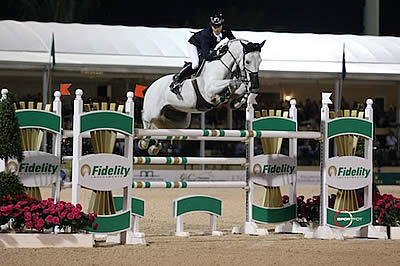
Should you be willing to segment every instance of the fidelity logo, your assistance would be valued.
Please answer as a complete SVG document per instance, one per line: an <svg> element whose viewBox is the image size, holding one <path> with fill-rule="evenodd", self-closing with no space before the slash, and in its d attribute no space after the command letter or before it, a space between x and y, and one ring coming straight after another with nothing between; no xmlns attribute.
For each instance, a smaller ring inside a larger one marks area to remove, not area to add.
<svg viewBox="0 0 400 266"><path fill-rule="evenodd" d="M293 174L294 171L296 167L295 165L283 164L271 164L263 165L263 166L257 163L253 165L253 173L257 175L263 174Z"/></svg>
<svg viewBox="0 0 400 266"><path fill-rule="evenodd" d="M328 175L331 176L336 176L340 178L366 178L369 176L371 169L369 169L362 167L352 168L354 167L339 167L339 170L337 170L336 166L332 165L328 168Z"/></svg>
<svg viewBox="0 0 400 266"><path fill-rule="evenodd" d="M50 163L20 163L19 165L15 162L12 161L7 164L7 169L12 172L17 174L24 175L54 175L56 172L59 166L58 165L54 165Z"/></svg>
<svg viewBox="0 0 400 266"><path fill-rule="evenodd" d="M105 166L98 165L94 165L93 168L87 164L83 164L85 165L82 165L80 171L82 176L87 176L98 177L98 178L111 176L120 177L126 177L128 174L131 168L127 168L122 166L123 165L116 165L111 167L107 165Z"/></svg>

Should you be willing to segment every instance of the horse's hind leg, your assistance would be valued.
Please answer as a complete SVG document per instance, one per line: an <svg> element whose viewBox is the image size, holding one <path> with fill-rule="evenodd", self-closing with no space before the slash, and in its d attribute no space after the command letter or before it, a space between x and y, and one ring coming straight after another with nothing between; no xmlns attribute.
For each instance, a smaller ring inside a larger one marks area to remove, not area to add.
<svg viewBox="0 0 400 266"><path fill-rule="evenodd" d="M146 150L147 149L149 145L150 139L140 139L138 143L138 145L139 149L144 150ZM151 123L147 121L144 121L143 119L143 128L145 129L149 129L151 127Z"/></svg>
<svg viewBox="0 0 400 266"><path fill-rule="evenodd" d="M160 150L161 150L162 146L162 145L158 140L154 140L155 142L154 144L149 147L149 142L150 144L151 139L141 139L140 141L139 139L138 145L139 149L144 150L148 149L148 153L151 155L157 155ZM152 128L150 122L146 121L143 120L143 125L144 129L148 129Z"/></svg>

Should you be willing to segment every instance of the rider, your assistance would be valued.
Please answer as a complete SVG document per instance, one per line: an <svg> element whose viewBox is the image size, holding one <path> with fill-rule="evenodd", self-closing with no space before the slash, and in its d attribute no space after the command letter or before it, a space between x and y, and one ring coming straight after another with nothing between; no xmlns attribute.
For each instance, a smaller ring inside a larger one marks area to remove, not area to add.
<svg viewBox="0 0 400 266"><path fill-rule="evenodd" d="M230 30L223 26L224 19L221 13L216 13L210 17L209 26L191 36L191 37L188 41L188 49L191 61L191 63L185 64L181 71L173 76L173 81L170 86L171 91L176 94L179 92L179 87L180 83L194 74L199 66L199 55L206 60L212 61L219 58L215 50L213 50L219 42L225 38L231 39L235 39L234 35Z"/></svg>

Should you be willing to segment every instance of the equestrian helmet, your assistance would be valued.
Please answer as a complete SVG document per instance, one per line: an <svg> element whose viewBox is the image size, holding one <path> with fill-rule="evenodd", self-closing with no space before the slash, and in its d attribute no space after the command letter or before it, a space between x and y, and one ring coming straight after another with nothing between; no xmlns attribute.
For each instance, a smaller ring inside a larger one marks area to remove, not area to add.
<svg viewBox="0 0 400 266"><path fill-rule="evenodd" d="M224 23L224 19L222 14L221 13L217 13L213 15L210 18L210 24L215 27L219 27L220 26Z"/></svg>

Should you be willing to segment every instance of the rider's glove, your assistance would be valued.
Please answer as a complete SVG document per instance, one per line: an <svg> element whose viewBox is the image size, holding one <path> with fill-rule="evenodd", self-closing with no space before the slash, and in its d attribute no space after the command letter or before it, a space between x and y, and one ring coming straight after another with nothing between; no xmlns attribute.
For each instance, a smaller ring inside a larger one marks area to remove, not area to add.
<svg viewBox="0 0 400 266"><path fill-rule="evenodd" d="M228 51L229 47L226 45L222 46L217 50L217 52L218 56L222 56Z"/></svg>

